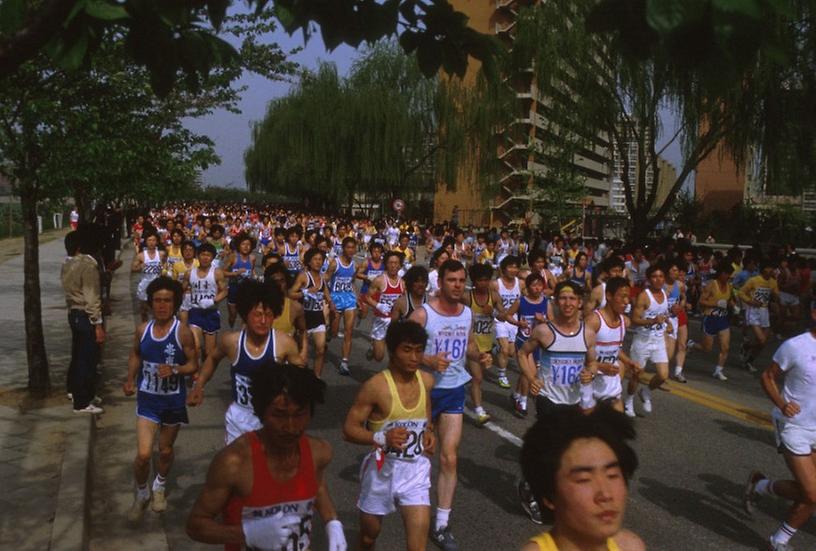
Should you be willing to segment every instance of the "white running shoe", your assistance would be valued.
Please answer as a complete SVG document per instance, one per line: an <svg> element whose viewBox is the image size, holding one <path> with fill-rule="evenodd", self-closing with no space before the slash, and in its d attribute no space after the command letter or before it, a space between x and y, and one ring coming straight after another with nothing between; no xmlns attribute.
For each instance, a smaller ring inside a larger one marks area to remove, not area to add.
<svg viewBox="0 0 816 551"><path fill-rule="evenodd" d="M94 396L94 397L91 402L92 404L97 405L101 405L102 403L102 398L98 396ZM66 397L68 401L73 401L73 394L71 393L67 393Z"/></svg>
<svg viewBox="0 0 816 551"><path fill-rule="evenodd" d="M75 414L100 414L104 413L104 409L93 404L90 404L84 408L80 409L74 409L73 412Z"/></svg>
<svg viewBox="0 0 816 551"><path fill-rule="evenodd" d="M712 377L721 381L727 381L728 379L721 370L715 370L712 375Z"/></svg>
<svg viewBox="0 0 816 551"><path fill-rule="evenodd" d="M650 391L643 388L641 388L638 394L643 404L643 409L645 413L651 413L653 409L652 404Z"/></svg>
<svg viewBox="0 0 816 551"><path fill-rule="evenodd" d="M624 407L625 413L626 415L631 418L635 418L636 414L633 401L627 401L624 403Z"/></svg>
<svg viewBox="0 0 816 551"><path fill-rule="evenodd" d="M153 490L152 496L150 502L151 508L153 512L159 513L164 512L167 508L167 502L164 488L158 488Z"/></svg>
<svg viewBox="0 0 816 551"><path fill-rule="evenodd" d="M127 514L127 520L132 523L138 523L142 518L145 510L147 506L150 501L149 497L145 499L140 499L137 495L134 499L133 503L130 508Z"/></svg>

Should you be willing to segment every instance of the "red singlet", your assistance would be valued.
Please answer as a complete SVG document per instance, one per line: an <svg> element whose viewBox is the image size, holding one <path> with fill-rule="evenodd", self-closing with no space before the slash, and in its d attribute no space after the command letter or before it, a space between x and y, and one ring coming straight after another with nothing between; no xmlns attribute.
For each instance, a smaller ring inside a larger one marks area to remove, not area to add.
<svg viewBox="0 0 816 551"><path fill-rule="evenodd" d="M318 489L312 455L308 437L302 436L299 443L300 451L300 460L297 474L287 481L281 481L275 478L268 468L266 456L257 434L253 431L249 435L252 459L253 479L252 492L246 496L233 496L229 501L224 511L224 520L226 525L241 525L243 520L277 517L276 526L270 530L269 540L277 545L273 548L296 551L306 550L310 548L311 528L315 497ZM225 551L241 551L241 545L225 545Z"/></svg>

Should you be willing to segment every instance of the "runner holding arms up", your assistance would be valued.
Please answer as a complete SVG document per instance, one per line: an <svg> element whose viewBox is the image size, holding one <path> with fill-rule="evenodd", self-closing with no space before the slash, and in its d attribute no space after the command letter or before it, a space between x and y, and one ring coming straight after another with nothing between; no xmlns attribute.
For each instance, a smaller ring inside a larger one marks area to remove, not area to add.
<svg viewBox="0 0 816 551"><path fill-rule="evenodd" d="M361 488L357 505L360 512L360 549L373 550L381 528L382 518L399 507L406 530L406 550L421 551L425 549L430 522L430 485L431 464L426 454L432 453L434 444L430 394L435 380L431 374L419 370L427 340L427 332L419 325L411 320L393 321L389 326L386 335L389 363L386 369L367 380L362 386L347 416L343 431L345 440L375 448L364 458L361 470Z"/></svg>

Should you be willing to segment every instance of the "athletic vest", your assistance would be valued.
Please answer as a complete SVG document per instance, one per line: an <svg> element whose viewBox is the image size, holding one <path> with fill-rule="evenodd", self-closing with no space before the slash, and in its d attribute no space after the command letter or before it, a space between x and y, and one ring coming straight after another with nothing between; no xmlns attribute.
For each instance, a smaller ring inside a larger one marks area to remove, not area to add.
<svg viewBox="0 0 816 551"><path fill-rule="evenodd" d="M397 277L397 284L394 286L387 275L385 276L386 288L380 292L378 297L376 297L378 301L378 308L374 311L374 315L381 318L388 318L391 310L397 299L402 295L403 291L401 285L401 279ZM388 313L382 313L381 310L383 310Z"/></svg>
<svg viewBox="0 0 816 551"><path fill-rule="evenodd" d="M232 362L230 371L232 384L233 400L239 406L251 411L253 410L250 388L250 378L256 370L276 361L275 329L271 329L268 334L266 343L260 355L256 357L251 355L246 346L246 329L240 332L238 340L238 352L236 359Z"/></svg>
<svg viewBox="0 0 816 551"><path fill-rule="evenodd" d="M518 328L517 339L523 342L529 338L533 329L539 322L536 318L536 314L542 314L546 317L547 313L548 301L546 297L543 297L541 302L536 304L529 301L526 296L520 296L520 304L518 312L518 319L527 321L528 325L528 329Z"/></svg>
<svg viewBox="0 0 816 551"><path fill-rule="evenodd" d="M281 256L283 262L288 272L292 275L296 275L303 270L303 265L300 259L300 248L296 245L294 251L290 251L289 243L285 241L283 254Z"/></svg>
<svg viewBox="0 0 816 551"><path fill-rule="evenodd" d="M586 279L586 275L587 271L586 269L583 276L577 276L577 268L573 266L573 267L570 271L570 275L568 280L574 284L578 285L582 290L586 288L587 284Z"/></svg>
<svg viewBox="0 0 816 551"><path fill-rule="evenodd" d="M538 377L544 382L539 394L557 404L576 405L580 400L580 383L579 374L584 366L587 349L585 338L585 328L582 321L577 334L570 336L564 335L555 327L553 323L548 321L547 323L555 338L549 346L541 352L538 368Z"/></svg>
<svg viewBox="0 0 816 551"><path fill-rule="evenodd" d="M502 304L506 312L521 296L519 280L516 277L514 285L510 290L506 289L503 279L500 276L497 280L498 293L502 301ZM513 319L518 319L514 315Z"/></svg>
<svg viewBox="0 0 816 551"><path fill-rule="evenodd" d="M491 350L495 337L494 333L495 319L493 315L494 311L494 307L492 301L492 294L488 292L486 304L480 305L476 301L475 293L471 291L471 298L470 305L473 317L473 331L478 347L481 352L486 352Z"/></svg>
<svg viewBox="0 0 816 551"><path fill-rule="evenodd" d="M423 449L423 436L427 425L426 396L426 390L419 370L415 373L420 389L419 399L415 407L408 409L402 403L390 370L386 369L383 373L388 385L389 393L391 397L391 409L385 418L381 420L368 420L368 428L373 432L387 432L394 428L405 428L408 432L408 438L404 450L389 448L384 450L387 456L402 460L413 461L422 455Z"/></svg>
<svg viewBox="0 0 816 551"><path fill-rule="evenodd" d="M309 312L322 312L325 299L324 295L325 281L321 279L320 281L320 285L316 291L308 290L316 286L314 279L310 272L306 272L307 278L307 284L303 291L303 303L304 311Z"/></svg>
<svg viewBox="0 0 816 551"><path fill-rule="evenodd" d="M336 265L336 269L332 276L330 287L332 293L353 293L354 291L353 283L356 271L356 268L353 261L352 261L347 265L342 264L341 257L335 259Z"/></svg>
<svg viewBox="0 0 816 551"><path fill-rule="evenodd" d="M554 540L548 531L535 537L530 539L530 541L537 544L539 548L539 551L559 551L557 546ZM620 551L620 548L612 538L607 538L607 551Z"/></svg>
<svg viewBox="0 0 816 551"><path fill-rule="evenodd" d="M730 300L732 292L732 287L730 283L726 283L726 290L722 291L720 288L719 283L715 281L712 285L714 289L713 296L712 298L717 302L724 300L727 302ZM716 306L714 307L706 307L704 310L704 314L708 316L724 317L728 315L728 307L722 308Z"/></svg>
<svg viewBox="0 0 816 551"><path fill-rule="evenodd" d="M198 268L192 269L190 273L190 278L191 300L193 307L200 308L199 302L204 299L214 300L217 293L217 284L215 278L215 266L211 265L206 276L201 279L198 274ZM213 309L218 308L214 304Z"/></svg>
<svg viewBox="0 0 816 551"><path fill-rule="evenodd" d="M472 313L469 307L465 306L460 314L451 316L441 314L434 310L430 304L425 304L421 307L426 311L426 319L425 328L428 334L428 339L425 354L430 355L435 355L441 352L447 352L447 359L451 362L445 371L433 373L436 381L435 388L457 388L470 381L471 377L466 368L466 357L468 338L470 332L472 320Z"/></svg>
<svg viewBox="0 0 816 551"><path fill-rule="evenodd" d="M240 254L236 252L236 259L230 271L235 271L242 268L247 270L246 272L236 277L230 278L229 285L235 287L245 280L252 276L252 266L251 257L248 257L247 260L242 260Z"/></svg>
<svg viewBox="0 0 816 551"><path fill-rule="evenodd" d="M251 450L253 478L252 492L246 496L232 496L228 502L224 512L224 520L226 525L241 525L243 521L248 521L277 516L278 522L273 524L267 538L268 548L285 550L302 551L310 549L311 545L312 520L318 487L314 471L314 464L308 437L302 436L299 443L300 457L298 471L291 479L282 482L276 479L269 469L265 453L256 432L248 433ZM226 544L225 551L241 551L244 546L232 544Z"/></svg>
<svg viewBox="0 0 816 551"><path fill-rule="evenodd" d="M282 333L292 336L294 333L295 328L291 320L290 305L291 307L291 299L285 296L284 301L283 309L280 316L276 317L272 325L273 329Z"/></svg>
<svg viewBox="0 0 816 551"><path fill-rule="evenodd" d="M381 275L385 272L384 263L381 259L380 264L380 268L375 268L372 264L370 259L369 259L364 273L367 279L363 281L360 292L363 294L367 293L370 286L370 282L375 278Z"/></svg>
<svg viewBox="0 0 816 551"><path fill-rule="evenodd" d="M143 249L143 256L144 260L142 270L143 280L153 280L161 274L161 255L158 249L154 252L154 257L150 258L148 249Z"/></svg>
<svg viewBox="0 0 816 551"><path fill-rule="evenodd" d="M667 293L668 307L669 315L672 317L676 317L672 312L672 308L675 304L679 303L681 295L680 290L680 285L679 281L675 281L672 287L670 292Z"/></svg>
<svg viewBox="0 0 816 551"><path fill-rule="evenodd" d="M170 245L167 249L167 265L172 268L173 265L177 262L183 261L183 257L181 251L181 246L175 247Z"/></svg>
<svg viewBox="0 0 816 551"><path fill-rule="evenodd" d="M620 317L620 326L616 328L610 327L599 309L593 312L599 317L600 323L600 327L596 335L596 340L595 349L598 362L603 363L615 363L617 360L624 341L626 331L623 314Z"/></svg>
<svg viewBox="0 0 816 551"><path fill-rule="evenodd" d="M406 292L406 305L407 305L405 314L403 315L401 319L407 319L410 315L416 308L413 303L410 292ZM421 305L427 303L427 294L423 294Z"/></svg>
<svg viewBox="0 0 816 551"><path fill-rule="evenodd" d="M663 303L658 303L650 289L643 290L647 295L649 299L649 304L643 315L643 319L654 319L660 316L669 316L669 304L667 296L664 290L659 291L663 294ZM653 323L650 325L637 327L636 335L652 338L663 338L665 331L665 323L661 324L657 323Z"/></svg>
<svg viewBox="0 0 816 551"><path fill-rule="evenodd" d="M186 400L186 386L183 375L173 374L164 378L159 377L158 369L161 364L176 366L184 365L187 361L178 334L180 323L175 317L173 323L167 334L162 339L157 339L153 334L154 320L148 323L141 337L139 346L141 365L137 380L137 386L140 398L146 398L148 394L154 398L159 398L170 408L184 408Z"/></svg>

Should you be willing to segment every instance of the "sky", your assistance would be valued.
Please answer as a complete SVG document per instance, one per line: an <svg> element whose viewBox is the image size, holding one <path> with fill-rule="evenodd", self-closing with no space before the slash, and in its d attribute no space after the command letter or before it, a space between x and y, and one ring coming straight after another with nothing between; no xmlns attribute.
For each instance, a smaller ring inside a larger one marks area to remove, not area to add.
<svg viewBox="0 0 816 551"><path fill-rule="evenodd" d="M263 119L269 101L287 94L292 84L285 82L273 82L253 74L245 73L235 86L247 85L248 89L244 93L239 105L241 114L234 114L220 109L209 117L198 119L189 119L184 123L189 129L208 136L215 142L215 148L222 164L213 166L202 174L202 182L206 185L245 188L243 153L250 146L252 124ZM342 45L330 53L326 50L319 33L315 33L304 47L302 33L295 33L291 38L282 29L268 35L268 42L277 42L285 52L300 47L304 49L289 58L305 68L315 69L320 61L335 62L340 74L345 76L358 53L354 48ZM680 145L676 141L661 155L672 163L679 172L681 157ZM669 112L665 112L663 118L664 136L672 136L676 129L676 122Z"/></svg>

